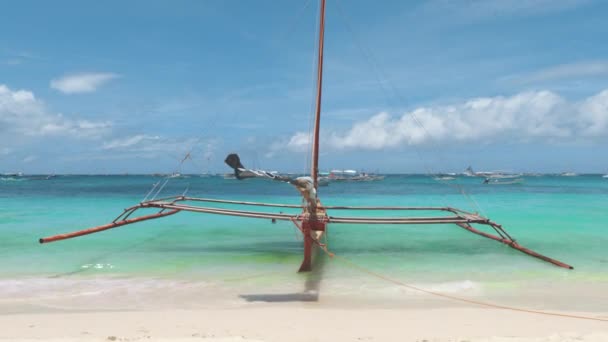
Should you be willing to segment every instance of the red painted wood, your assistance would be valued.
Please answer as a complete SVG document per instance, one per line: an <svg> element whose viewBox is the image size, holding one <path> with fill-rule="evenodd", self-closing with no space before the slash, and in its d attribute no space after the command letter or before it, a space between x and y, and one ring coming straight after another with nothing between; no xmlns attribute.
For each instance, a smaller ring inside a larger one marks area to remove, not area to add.
<svg viewBox="0 0 608 342"><path fill-rule="evenodd" d="M114 228L121 226L139 222L147 220L154 219L174 214L180 211L178 210L167 211L167 212L148 215L142 216L137 218L120 221L104 225L86 229L74 232L63 234L53 236L39 239L40 244L45 243L53 242L90 234Z"/></svg>
<svg viewBox="0 0 608 342"><path fill-rule="evenodd" d="M320 23L318 47L318 57L317 80L316 114L314 124L313 144L312 157L312 163L311 176L313 180L314 188L317 189L318 183L318 170L319 148L320 115L321 111L322 85L323 71L323 61L324 39L325 13L325 0L321 0L320 13Z"/></svg>
<svg viewBox="0 0 608 342"><path fill-rule="evenodd" d="M506 239L480 231L474 228L470 224L456 223L459 226L473 233L480 235L484 237L489 238L507 245L526 254L550 263L560 267L569 269L573 269L573 266L564 263L559 261L540 254L531 250L520 245L516 242L511 240Z"/></svg>

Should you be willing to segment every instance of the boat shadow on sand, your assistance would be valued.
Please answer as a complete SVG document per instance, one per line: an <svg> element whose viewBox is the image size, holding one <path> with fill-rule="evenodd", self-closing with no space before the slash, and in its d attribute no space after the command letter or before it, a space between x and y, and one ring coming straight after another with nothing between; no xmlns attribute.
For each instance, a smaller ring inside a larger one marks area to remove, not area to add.
<svg viewBox="0 0 608 342"><path fill-rule="evenodd" d="M313 263L313 271L309 272L301 273L302 277L305 278L303 291L299 292L278 294L274 293L268 294L242 294L238 296L248 302L267 302L271 303L290 302L318 302L322 279L323 279L324 267L328 257L321 251L317 250L317 254Z"/></svg>

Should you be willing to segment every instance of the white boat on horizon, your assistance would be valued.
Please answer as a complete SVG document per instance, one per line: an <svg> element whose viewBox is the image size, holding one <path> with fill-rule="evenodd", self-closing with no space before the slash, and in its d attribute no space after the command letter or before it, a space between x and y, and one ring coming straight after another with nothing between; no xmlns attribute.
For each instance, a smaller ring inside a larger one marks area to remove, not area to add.
<svg viewBox="0 0 608 342"><path fill-rule="evenodd" d="M454 173L447 173L443 174L438 174L434 175L433 179L437 181L449 181L457 179L455 178L456 174Z"/></svg>
<svg viewBox="0 0 608 342"><path fill-rule="evenodd" d="M24 174L21 172L17 172L19 173L3 173L2 176L7 177L22 177Z"/></svg>
<svg viewBox="0 0 608 342"><path fill-rule="evenodd" d="M522 174L519 174L501 171L481 171L477 172L473 170L470 165L463 173L465 175L471 177L482 177L488 179L513 179L522 177Z"/></svg>
<svg viewBox="0 0 608 342"><path fill-rule="evenodd" d="M516 178L512 179L512 178L507 179L493 178L486 178L483 183L483 184L496 185L510 185L521 184L524 182L524 178Z"/></svg>
<svg viewBox="0 0 608 342"><path fill-rule="evenodd" d="M334 169L327 174L320 178L328 181L372 181L382 180L386 177L382 175L372 174L364 172L359 172L355 170L345 169L347 170L338 170Z"/></svg>

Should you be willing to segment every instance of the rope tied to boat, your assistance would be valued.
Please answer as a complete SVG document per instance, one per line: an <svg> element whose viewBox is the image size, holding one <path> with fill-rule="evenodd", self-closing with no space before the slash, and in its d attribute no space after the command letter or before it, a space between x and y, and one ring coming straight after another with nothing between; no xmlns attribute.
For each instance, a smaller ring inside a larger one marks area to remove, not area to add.
<svg viewBox="0 0 608 342"><path fill-rule="evenodd" d="M589 316L569 314L544 311L517 307L492 303L466 298L446 294L421 288L401 281L379 273L357 264L344 257L331 252L327 248L327 246L321 246L318 241L315 241L328 256L341 261L349 266L374 277L402 287L404 287L415 291L442 298L496 309L535 314L567 318L587 320L604 322L608 322L608 318L595 317Z"/></svg>

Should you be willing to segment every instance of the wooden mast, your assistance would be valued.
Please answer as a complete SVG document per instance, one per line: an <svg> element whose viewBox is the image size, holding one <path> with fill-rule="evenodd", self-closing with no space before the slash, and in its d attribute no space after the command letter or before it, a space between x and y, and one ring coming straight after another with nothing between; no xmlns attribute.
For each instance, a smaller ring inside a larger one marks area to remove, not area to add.
<svg viewBox="0 0 608 342"><path fill-rule="evenodd" d="M304 209L301 227L296 224L301 230L303 235L304 249L304 258L298 272L304 272L311 271L312 267L313 251L315 240L319 241L325 230L326 222L325 211L317 208L318 200L315 195L315 202L309 203L309 207ZM317 80L316 108L314 126L312 155L311 176L315 192L318 187L318 174L320 118L321 110L322 88L323 64L324 31L325 17L325 0L321 0L320 5L320 13L318 47Z"/></svg>
<svg viewBox="0 0 608 342"><path fill-rule="evenodd" d="M325 18L325 0L321 0L320 7L320 25L319 29L318 52L317 77L316 115L315 115L313 139L312 160L311 176L314 184L314 188L317 189L318 185L318 176L319 142L320 120L321 109L322 89L323 67L324 32Z"/></svg>

